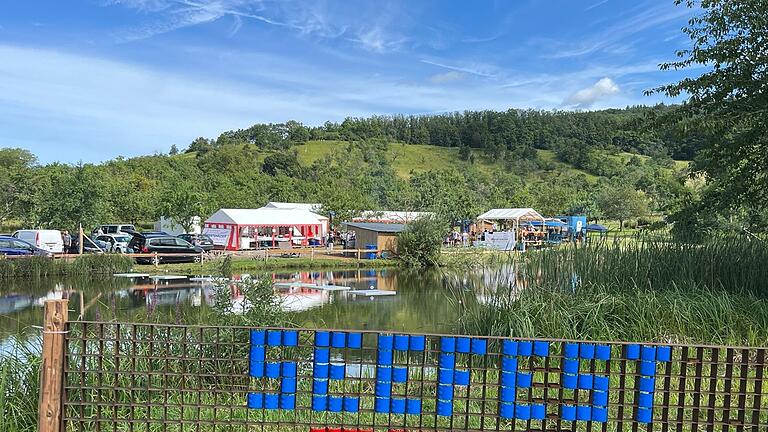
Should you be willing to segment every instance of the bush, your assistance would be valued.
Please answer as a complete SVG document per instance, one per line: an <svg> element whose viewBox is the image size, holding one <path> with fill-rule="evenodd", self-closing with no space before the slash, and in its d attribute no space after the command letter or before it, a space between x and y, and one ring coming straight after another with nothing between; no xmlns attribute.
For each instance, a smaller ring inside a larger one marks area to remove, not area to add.
<svg viewBox="0 0 768 432"><path fill-rule="evenodd" d="M437 266L439 263L441 246L444 237L448 229L447 224L434 217L429 216L420 218L409 224L406 230L399 235L397 247L397 256L404 265L412 267L422 267Z"/></svg>

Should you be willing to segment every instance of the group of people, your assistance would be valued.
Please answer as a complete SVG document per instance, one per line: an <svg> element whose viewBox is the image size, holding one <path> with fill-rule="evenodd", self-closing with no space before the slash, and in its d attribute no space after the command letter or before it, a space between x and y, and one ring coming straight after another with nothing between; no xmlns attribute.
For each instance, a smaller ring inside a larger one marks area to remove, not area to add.
<svg viewBox="0 0 768 432"><path fill-rule="evenodd" d="M340 244L342 247L342 249L346 249L354 244L356 237L354 231L349 231L342 233L335 229L328 232L325 239L325 246L331 250L336 244Z"/></svg>

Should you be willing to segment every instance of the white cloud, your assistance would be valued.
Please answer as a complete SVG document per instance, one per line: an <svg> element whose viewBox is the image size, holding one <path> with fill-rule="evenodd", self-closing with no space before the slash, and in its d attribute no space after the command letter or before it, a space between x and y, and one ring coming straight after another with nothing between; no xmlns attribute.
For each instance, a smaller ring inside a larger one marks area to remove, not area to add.
<svg viewBox="0 0 768 432"><path fill-rule="evenodd" d="M572 94L564 100L564 105L576 108L590 108L599 100L616 94L620 92L619 86L611 79L607 77L601 79L592 86L579 90Z"/></svg>
<svg viewBox="0 0 768 432"><path fill-rule="evenodd" d="M429 78L430 82L437 84L442 84L450 82L464 79L466 75L464 72L454 71L449 71L447 72L433 75Z"/></svg>

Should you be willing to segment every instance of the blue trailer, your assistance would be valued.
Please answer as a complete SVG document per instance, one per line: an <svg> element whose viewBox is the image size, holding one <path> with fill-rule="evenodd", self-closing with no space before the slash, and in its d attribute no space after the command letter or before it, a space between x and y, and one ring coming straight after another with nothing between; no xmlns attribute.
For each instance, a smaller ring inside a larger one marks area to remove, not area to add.
<svg viewBox="0 0 768 432"><path fill-rule="evenodd" d="M585 237L586 233L587 219L585 215L576 215L572 216L557 216L554 218L560 220L566 224L568 232L567 231L567 236L570 240L581 239Z"/></svg>

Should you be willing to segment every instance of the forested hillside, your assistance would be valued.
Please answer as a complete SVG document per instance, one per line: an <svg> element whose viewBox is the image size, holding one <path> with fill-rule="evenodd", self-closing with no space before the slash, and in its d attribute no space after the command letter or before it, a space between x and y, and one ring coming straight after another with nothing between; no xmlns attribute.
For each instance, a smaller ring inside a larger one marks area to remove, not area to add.
<svg viewBox="0 0 768 432"><path fill-rule="evenodd" d="M215 139L198 138L182 151L173 145L169 154L116 159L100 164L37 164L35 157L20 149L3 149L0 164L3 197L1 222L7 226L69 227L116 221L147 223L162 215L184 217L199 214L205 216L222 207L258 207L269 201L320 202L343 219L365 209L395 209L435 211L453 221L469 219L491 207L533 207L545 214L586 213L592 218L628 219L671 211L692 191L686 186L687 164L673 159L690 160L701 140L673 129L655 126L654 118L676 108L661 106L590 112L494 111L456 113L431 116L401 116L352 119L311 128L294 121L281 124L258 124L243 130L225 132Z"/></svg>

